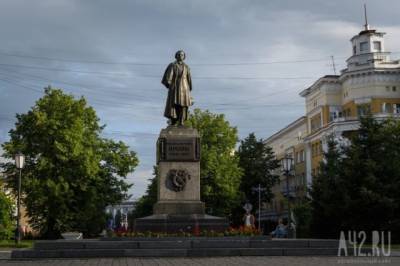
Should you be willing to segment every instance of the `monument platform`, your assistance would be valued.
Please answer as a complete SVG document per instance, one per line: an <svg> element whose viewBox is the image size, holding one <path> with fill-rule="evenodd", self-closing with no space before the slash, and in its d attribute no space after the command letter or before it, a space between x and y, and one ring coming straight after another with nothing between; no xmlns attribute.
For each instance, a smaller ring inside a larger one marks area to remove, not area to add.
<svg viewBox="0 0 400 266"><path fill-rule="evenodd" d="M147 231L158 232L165 232L169 233L184 232L192 233L206 230L209 231L223 231L227 229L228 225L228 220L224 218L217 217L204 214L155 214L150 216L141 218L135 220L135 231L143 232Z"/></svg>
<svg viewBox="0 0 400 266"><path fill-rule="evenodd" d="M207 215L205 213L205 208L204 204L200 199L200 137L196 129L183 126L169 126L161 131L157 143L157 161L158 201L153 207L153 215L146 217L136 219L134 230L143 232L147 231L175 233L183 231L190 233L197 231L225 231L229 225L228 219Z"/></svg>
<svg viewBox="0 0 400 266"><path fill-rule="evenodd" d="M108 238L97 240L67 240L45 241L35 241L33 249L23 249L13 250L11 256L14 259L49 258L88 258L95 257L99 258L104 257L199 257L222 256L337 256L339 244L339 240L297 239L272 239L264 236L257 236L253 237L176 237L154 238ZM352 248L349 248L349 255L352 254ZM363 248L363 252L368 251Z"/></svg>

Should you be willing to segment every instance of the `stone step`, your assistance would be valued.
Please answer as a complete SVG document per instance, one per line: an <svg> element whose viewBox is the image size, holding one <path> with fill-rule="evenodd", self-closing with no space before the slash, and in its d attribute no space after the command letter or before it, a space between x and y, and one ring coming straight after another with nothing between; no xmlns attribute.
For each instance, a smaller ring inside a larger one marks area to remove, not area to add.
<svg viewBox="0 0 400 266"><path fill-rule="evenodd" d="M300 256L305 255L309 256L313 255L317 256L326 255L337 255L339 240L299 239L275 239L271 240L264 237L221 237L217 238L205 237L197 237L189 238L179 237L171 238L149 238L131 239L118 238L111 240L99 239L101 240L75 240L35 241L33 249L14 250L11 255L12 258L71 258L94 257L167 257L165 256L175 257L227 256Z"/></svg>
<svg viewBox="0 0 400 266"><path fill-rule="evenodd" d="M14 259L43 258L82 258L105 257L207 257L230 256L333 256L337 255L338 250L335 248L209 248L187 249L176 249L173 248L169 249L69 249L47 250L14 250L10 256Z"/></svg>
<svg viewBox="0 0 400 266"><path fill-rule="evenodd" d="M47 250L70 249L190 249L213 248L337 248L339 242L336 240L319 240L297 239L278 239L280 240L257 239L243 238L245 239L235 238L231 239L227 238L213 239L208 238L204 239L196 238L198 239L179 238L181 239L171 240L158 239L134 241L131 240L127 241L77 240L68 241L64 240L52 241L36 241L34 244L34 250Z"/></svg>

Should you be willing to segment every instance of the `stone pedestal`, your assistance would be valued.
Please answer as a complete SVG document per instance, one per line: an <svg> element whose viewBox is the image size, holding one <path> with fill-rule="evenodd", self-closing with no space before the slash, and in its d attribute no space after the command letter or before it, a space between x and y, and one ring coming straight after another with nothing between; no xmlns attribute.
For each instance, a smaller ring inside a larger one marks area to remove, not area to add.
<svg viewBox="0 0 400 266"><path fill-rule="evenodd" d="M158 187L158 201L154 206L153 210L154 214L204 214L204 204L200 200L200 140L197 130L184 127L171 126L162 130L159 137L157 146L158 174L159 178Z"/></svg>
<svg viewBox="0 0 400 266"><path fill-rule="evenodd" d="M158 201L153 207L153 215L147 217L136 219L135 224L136 231L146 231L169 232L200 230L209 230L220 231L225 230L228 226L228 221L224 218L205 215L204 208L204 204L200 199L200 140L199 135L196 129L180 126L170 126L165 129L162 129L157 143L158 187Z"/></svg>

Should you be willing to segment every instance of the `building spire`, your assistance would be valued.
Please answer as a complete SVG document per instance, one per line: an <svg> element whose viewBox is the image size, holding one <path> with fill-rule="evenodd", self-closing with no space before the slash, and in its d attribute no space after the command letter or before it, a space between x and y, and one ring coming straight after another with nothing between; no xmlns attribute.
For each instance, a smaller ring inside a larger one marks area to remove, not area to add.
<svg viewBox="0 0 400 266"><path fill-rule="evenodd" d="M364 4L364 11L365 23L364 28L365 26L365 31L368 31L369 30L369 26L367 18L367 11L366 4Z"/></svg>

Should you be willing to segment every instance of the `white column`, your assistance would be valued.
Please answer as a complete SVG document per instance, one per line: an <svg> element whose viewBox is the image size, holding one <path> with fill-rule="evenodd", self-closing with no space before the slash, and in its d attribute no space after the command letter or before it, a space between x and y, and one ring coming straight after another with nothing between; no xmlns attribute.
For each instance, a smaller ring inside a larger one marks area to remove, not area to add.
<svg viewBox="0 0 400 266"><path fill-rule="evenodd" d="M307 188L311 187L312 183L312 176L311 167L312 169L311 162L312 159L311 154L311 144L310 142L306 142L305 144L305 148L306 172L306 176Z"/></svg>

